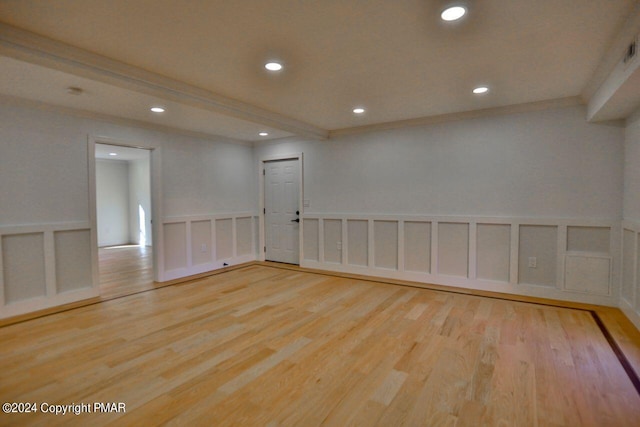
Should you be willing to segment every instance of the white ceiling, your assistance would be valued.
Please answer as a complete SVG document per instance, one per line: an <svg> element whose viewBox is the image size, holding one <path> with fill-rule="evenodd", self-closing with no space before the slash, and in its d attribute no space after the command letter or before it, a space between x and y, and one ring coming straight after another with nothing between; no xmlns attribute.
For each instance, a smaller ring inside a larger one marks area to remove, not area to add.
<svg viewBox="0 0 640 427"><path fill-rule="evenodd" d="M215 134L248 141L260 140L256 133L265 129L275 138L308 131L319 136L328 131L582 95L629 14L637 12L636 0L500 0L456 1L467 4L470 13L458 23L443 23L438 16L445 2L438 0L334 0L312 1L286 0L193 0L185 3L168 0L0 0L0 22L100 55L91 58L91 63L102 67L101 56L117 61L106 67L131 66L118 76L111 72L93 73L61 55L56 59L15 48L8 42L0 47L0 93L207 134ZM271 59L280 60L286 68L277 74L267 72L262 65ZM152 115L147 108L156 102L168 106L163 116ZM488 85L492 91L480 97L470 92L478 84ZM65 88L72 85L86 89L82 96L68 96ZM146 82L167 79L163 90L149 90ZM350 111L358 104L368 109L362 117ZM202 90L200 98L182 95ZM139 77L149 72L149 79Z"/></svg>
<svg viewBox="0 0 640 427"><path fill-rule="evenodd" d="M90 111L94 113L117 116L163 126L167 126L204 134L223 136L246 141L259 140L259 132L267 130L270 139L291 136L291 133L208 111L181 103L141 93L60 71L7 57L0 56L0 72L9 78L0 78L0 94L58 105L74 109ZM150 111L150 106L161 106L167 109L163 114L157 114ZM73 95L66 92L69 87L83 88L81 95Z"/></svg>

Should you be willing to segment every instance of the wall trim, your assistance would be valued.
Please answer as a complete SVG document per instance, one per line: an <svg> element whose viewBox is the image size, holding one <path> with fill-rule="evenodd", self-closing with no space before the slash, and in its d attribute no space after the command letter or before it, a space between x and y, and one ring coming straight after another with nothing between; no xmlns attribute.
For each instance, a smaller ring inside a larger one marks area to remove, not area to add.
<svg viewBox="0 0 640 427"><path fill-rule="evenodd" d="M87 145L89 188L89 216L91 225L92 255L94 262L94 283L99 284L98 259L97 218L96 181L96 169L95 144L102 144L150 150L150 176L151 198L151 210L153 245L153 273L154 281L160 282L164 280L163 275L164 258L163 243L163 230L158 221L152 221L162 217L163 196L162 189L161 148L143 143L90 134L87 138Z"/></svg>
<svg viewBox="0 0 640 427"><path fill-rule="evenodd" d="M98 283L93 280L87 282L85 286L66 291L58 291L58 287L56 271L56 258L55 233L69 231L82 231L91 233L91 223L87 221L0 226L0 319L11 317L64 304L70 303L99 296L99 290ZM32 235L32 234L42 235L43 241L43 257L41 266L44 272L44 293L38 296L8 303L5 298L5 279L3 261L3 250L2 237L8 236ZM91 269L92 273L96 267L92 257Z"/></svg>
<svg viewBox="0 0 640 427"><path fill-rule="evenodd" d="M368 215L364 214L304 213L303 223L310 220L318 220L318 234L310 237L317 239L318 256L313 259L301 258L301 267L344 273L363 275L489 291L611 306L618 306L620 275L612 265L616 265L620 257L620 245L619 220L583 218L543 218L401 215L386 214ZM528 225L557 227L557 252L555 256L555 277L553 285L528 284L519 279L519 227ZM510 238L503 249L509 253L509 271L504 281L485 279L476 277L478 260L477 233L478 225L486 224L510 226ZM438 231L440 224L466 224L468 233L467 252L459 255L466 257L466 275L454 275L441 273L439 263L439 241L443 238ZM584 290L568 289L565 284L565 258L582 256L596 260L609 259L608 279L593 289ZM431 241L424 240L430 247L430 267L428 271L410 271L405 265L404 240L404 226L408 221L430 223ZM609 243L607 252L579 252L569 250L567 234L568 227L603 227L609 229ZM374 258L375 248L374 221L392 221L398 224L397 242L386 242L385 246L397 247L397 268L376 267ZM346 254L350 245L346 225L351 220L368 221L368 261L366 266L349 264ZM325 243L324 224L326 220L340 220L342 225L340 260L336 262L328 262L324 256Z"/></svg>
<svg viewBox="0 0 640 427"><path fill-rule="evenodd" d="M223 213L194 215L172 216L164 218L162 222L162 230L168 225L184 224L185 234L180 238L185 245L185 250L182 254L185 260L184 264L175 268L165 269L164 266L168 264L168 260L163 264L162 277L158 282L164 282L209 272L232 266L249 262L256 260L256 242L255 223L258 217L255 212L243 211L244 212ZM193 263L192 244L192 223L210 221L210 235L204 237L208 244L208 261L196 264ZM231 247L224 248L232 255L226 257L219 257L222 248L217 247L216 230L216 220L231 220ZM238 253L238 240L237 225L238 219L251 219L251 225L251 249L249 253ZM165 241L168 236L164 236ZM165 251L164 256L168 256Z"/></svg>
<svg viewBox="0 0 640 427"><path fill-rule="evenodd" d="M234 218L240 218L253 217L257 216L257 213L252 211L240 211L238 212L227 212L212 214L188 215L177 215L164 217L163 224L174 223L189 221L198 221L209 220Z"/></svg>
<svg viewBox="0 0 640 427"><path fill-rule="evenodd" d="M0 226L0 235L25 234L36 233L40 233L60 231L85 230L90 228L90 221L73 221L71 222L66 222L20 225L8 225Z"/></svg>
<svg viewBox="0 0 640 427"><path fill-rule="evenodd" d="M621 226L621 231L622 237L620 241L621 263L620 261L621 290L624 285L626 277L624 277L624 261L626 257L624 250L624 234L625 230L633 232L633 247L631 255L632 259L632 272L631 277L632 291L631 302L624 297L622 290L620 293L619 302L619 307L631 322L640 330L640 236L640 222L627 220L623 220Z"/></svg>
<svg viewBox="0 0 640 427"><path fill-rule="evenodd" d="M2 308L0 318L5 318L12 317L27 313L84 300L99 297L99 290L95 288L84 288L72 292L64 293L49 297L40 297L5 305Z"/></svg>
<svg viewBox="0 0 640 427"><path fill-rule="evenodd" d="M520 284L516 286L508 283L443 275L427 274L412 272L403 272L378 268L374 268L351 266L346 266L339 264L322 263L305 260L301 267L332 272L377 277L386 279L401 280L415 282L415 286L429 288L429 284L454 287L472 290L502 293L530 297L553 299L564 301L615 307L615 303L610 297L596 296L590 296L579 294L568 296L567 293L555 288L534 285Z"/></svg>

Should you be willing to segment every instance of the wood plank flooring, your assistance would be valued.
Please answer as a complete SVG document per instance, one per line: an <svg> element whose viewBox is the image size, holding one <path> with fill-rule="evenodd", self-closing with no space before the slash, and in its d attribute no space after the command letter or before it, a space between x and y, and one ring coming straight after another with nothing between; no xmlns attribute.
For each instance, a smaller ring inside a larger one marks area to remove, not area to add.
<svg viewBox="0 0 640 427"><path fill-rule="evenodd" d="M147 246L129 245L123 245L123 246L99 248L99 272L100 294L103 299L109 299L138 292L155 288L158 284L154 283L153 279L152 248Z"/></svg>
<svg viewBox="0 0 640 427"><path fill-rule="evenodd" d="M517 426L640 426L640 397L589 311L407 287L258 265L254 265L191 282L144 292L0 328L0 402L30 402L55 404L125 402L126 413L36 414L0 414L0 425L122 425L373 426L494 425Z"/></svg>

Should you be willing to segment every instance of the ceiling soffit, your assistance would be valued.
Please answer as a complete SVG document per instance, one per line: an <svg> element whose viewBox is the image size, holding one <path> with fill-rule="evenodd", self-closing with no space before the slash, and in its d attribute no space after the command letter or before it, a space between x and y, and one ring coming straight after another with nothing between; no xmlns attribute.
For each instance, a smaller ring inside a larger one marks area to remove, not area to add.
<svg viewBox="0 0 640 427"><path fill-rule="evenodd" d="M24 61L66 72L138 92L185 104L271 127L314 139L324 139L328 137L328 131L306 123L227 97L117 61L14 27L0 23L0 54Z"/></svg>

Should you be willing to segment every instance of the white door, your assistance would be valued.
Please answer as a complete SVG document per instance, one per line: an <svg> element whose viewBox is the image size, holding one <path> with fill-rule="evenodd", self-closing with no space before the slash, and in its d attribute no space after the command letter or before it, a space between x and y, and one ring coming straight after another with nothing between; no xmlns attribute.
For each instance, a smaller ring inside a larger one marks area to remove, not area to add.
<svg viewBox="0 0 640 427"><path fill-rule="evenodd" d="M265 233L266 249L265 260L272 261L299 264L299 164L298 159L265 162Z"/></svg>

